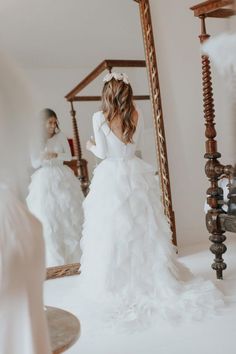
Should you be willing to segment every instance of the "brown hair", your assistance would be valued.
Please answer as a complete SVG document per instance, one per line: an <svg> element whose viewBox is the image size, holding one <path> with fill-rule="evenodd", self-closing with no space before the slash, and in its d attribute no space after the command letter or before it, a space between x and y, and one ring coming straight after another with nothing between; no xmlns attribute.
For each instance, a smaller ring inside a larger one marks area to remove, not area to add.
<svg viewBox="0 0 236 354"><path fill-rule="evenodd" d="M130 84L126 84L123 80L117 80L113 77L109 82L105 82L102 93L102 104L101 108L111 129L111 124L114 118L119 117L121 121L122 137L122 141L126 144L133 143L133 139L132 139L136 129L136 126L133 120L133 115L135 111L135 107L133 101L133 93L132 88Z"/></svg>
<svg viewBox="0 0 236 354"><path fill-rule="evenodd" d="M44 108L40 113L42 125L42 133L44 141L48 140L47 139L47 135L45 129L45 123L46 123L48 119L52 118L52 117L56 119L56 126L57 132L54 133L56 134L61 131L60 130L58 118L55 112L55 111L52 110L48 108Z"/></svg>
<svg viewBox="0 0 236 354"><path fill-rule="evenodd" d="M50 118L52 118L52 117L56 119L56 128L60 131L58 118L56 114L52 109L46 108L41 111L41 115L45 122Z"/></svg>

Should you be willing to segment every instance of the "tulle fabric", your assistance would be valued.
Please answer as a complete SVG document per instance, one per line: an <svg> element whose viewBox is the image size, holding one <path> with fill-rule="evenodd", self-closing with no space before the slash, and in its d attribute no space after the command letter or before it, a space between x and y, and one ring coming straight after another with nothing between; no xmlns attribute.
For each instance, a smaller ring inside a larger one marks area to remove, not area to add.
<svg viewBox="0 0 236 354"><path fill-rule="evenodd" d="M47 266L54 266L72 263L80 261L81 252L80 247L81 230L83 221L83 216L82 205L83 197L79 181L74 175L70 168L66 166L60 161L55 160L44 164L44 166L36 171L32 176L31 183L29 187L29 194L27 198L27 204L29 209L42 223L44 236L46 247L46 254Z"/></svg>
<svg viewBox="0 0 236 354"><path fill-rule="evenodd" d="M96 305L107 321L123 323L146 323L156 315L164 318L176 320L182 318L190 318L201 319L206 313L210 314L223 305L222 295L216 288L212 282L198 278L194 278L190 271L177 260L176 252L171 242L171 232L162 208L158 179L154 174L153 168L140 159L135 157L130 159L120 158L108 158L101 162L95 170L89 193L83 204L85 219L81 244L82 251L81 264L80 287L87 300Z"/></svg>

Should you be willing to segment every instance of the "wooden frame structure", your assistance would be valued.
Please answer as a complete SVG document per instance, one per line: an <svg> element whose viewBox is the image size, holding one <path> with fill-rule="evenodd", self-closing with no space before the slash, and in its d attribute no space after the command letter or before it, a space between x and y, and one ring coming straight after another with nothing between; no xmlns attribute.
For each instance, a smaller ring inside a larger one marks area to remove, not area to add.
<svg viewBox="0 0 236 354"><path fill-rule="evenodd" d="M133 68L141 67L145 67L146 65L145 61L141 60L117 60L105 59L90 73L77 85L65 96L66 100L70 103L71 107L71 111L73 131L74 135L75 147L75 155L77 156L78 172L79 178L81 182L81 187L84 194L86 196L88 192L89 188L89 178L87 165L87 161L82 158L82 152L80 140L79 131L77 124L76 116L76 112L74 108L74 102L85 102L100 101L102 96L86 96L78 95L81 91L97 78L103 71L108 70L110 73L114 67L135 67ZM141 95L137 96L133 96L135 100L146 100L151 98L147 95Z"/></svg>
<svg viewBox="0 0 236 354"><path fill-rule="evenodd" d="M204 156L207 160L205 167L205 172L210 182L210 186L207 190L207 202L211 208L206 215L206 226L210 234L209 240L213 243L210 247L211 252L215 255L215 258L212 267L216 272L217 279L223 279L223 271L227 268L222 256L227 249L224 243L226 239L225 233L228 229L224 220L226 215L222 208L223 202L223 190L218 185L218 181L222 175L230 176L233 172L233 167L230 165L223 165L218 160L221 156L217 149L215 121L215 114L213 92L211 73L211 65L208 56L202 54L202 74L203 96L203 103L205 123L205 135L207 139L206 144L206 152ZM199 36L201 44L210 37L206 30L206 18L226 18L235 15L235 12L232 6L235 2L232 0L213 0L202 2L190 8L194 12L194 16L199 18L201 22L201 33Z"/></svg>
<svg viewBox="0 0 236 354"><path fill-rule="evenodd" d="M88 75L74 88L64 97L70 102L81 101L97 101L101 100L101 96L77 96L80 92L99 76L99 75L107 69L110 73L114 67L120 67L125 68L132 67L134 68L141 67L139 68L146 67L146 64L144 60L118 60L106 59L103 61ZM149 99L149 96L136 96L135 99L141 99L139 100L145 99Z"/></svg>
<svg viewBox="0 0 236 354"><path fill-rule="evenodd" d="M96 101L101 100L99 96L79 96L77 95L92 81L105 70L111 71L113 67L146 67L148 75L151 100L155 133L156 148L159 166L159 172L162 194L162 200L165 214L169 222L172 232L172 243L177 246L175 219L172 203L169 172L165 132L160 88L157 62L154 38L151 17L151 12L149 0L131 0L138 3L145 51L145 61L141 60L105 60L101 63L73 89L65 96L66 100L70 103L75 146L75 154L78 159L78 174L81 181L82 189L85 195L88 190L89 180L88 176L87 161L82 158L82 154L76 118L76 112L73 103L77 101ZM50 268L48 272L48 279L66 275L78 274L79 268L79 263L73 270L73 265L67 265ZM134 99L141 100L149 99L149 96L134 96Z"/></svg>
<svg viewBox="0 0 236 354"><path fill-rule="evenodd" d="M156 148L159 165L159 172L162 194L162 199L165 215L166 215L170 225L172 233L172 241L174 245L177 245L176 233L175 216L173 208L171 193L171 186L169 173L167 149L165 134L164 121L162 106L158 69L154 37L151 16L151 10L149 0L133 0L139 4L139 10L142 29L143 39L149 84L152 107L154 127L155 127L155 134Z"/></svg>

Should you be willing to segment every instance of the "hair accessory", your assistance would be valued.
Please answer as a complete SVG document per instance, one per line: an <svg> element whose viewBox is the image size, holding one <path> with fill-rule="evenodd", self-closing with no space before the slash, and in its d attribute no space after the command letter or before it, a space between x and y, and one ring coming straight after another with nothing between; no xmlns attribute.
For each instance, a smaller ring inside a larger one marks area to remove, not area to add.
<svg viewBox="0 0 236 354"><path fill-rule="evenodd" d="M114 78L115 80L122 81L126 84L129 84L129 80L127 75L124 73L110 72L112 73L108 73L103 79L103 82L108 82Z"/></svg>

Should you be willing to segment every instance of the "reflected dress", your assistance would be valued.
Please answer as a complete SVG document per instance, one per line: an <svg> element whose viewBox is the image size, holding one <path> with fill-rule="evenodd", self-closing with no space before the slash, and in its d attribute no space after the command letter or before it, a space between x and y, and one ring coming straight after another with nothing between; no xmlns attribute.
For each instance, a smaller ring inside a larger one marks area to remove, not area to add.
<svg viewBox="0 0 236 354"><path fill-rule="evenodd" d="M70 168L62 163L65 161L70 161L72 158L68 141L63 133L59 132L47 141L43 152L53 152L57 153L57 157L50 160L40 159L39 156L32 158L32 163L34 168L38 168L31 178L31 183L29 187L29 194L26 201L29 209L42 223L46 248L46 260L47 266L54 266L79 262L81 254L80 247L81 230L83 219L82 203L84 198L81 189L80 183Z"/></svg>

